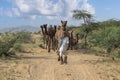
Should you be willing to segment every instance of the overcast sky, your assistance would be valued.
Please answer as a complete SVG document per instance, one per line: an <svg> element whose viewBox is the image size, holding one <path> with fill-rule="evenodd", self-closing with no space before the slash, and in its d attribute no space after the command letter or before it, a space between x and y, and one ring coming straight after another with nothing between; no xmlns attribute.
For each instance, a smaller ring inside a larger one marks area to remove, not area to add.
<svg viewBox="0 0 120 80"><path fill-rule="evenodd" d="M29 25L39 27L39 25L46 23L49 24L54 24L58 25L62 24L59 22L62 20L66 20L68 21L68 25L79 25L83 22L82 21L78 21L73 19L72 16L72 11L76 9L82 9L86 10L95 16L95 20L100 21L101 21L113 18L118 19L120 19L120 9L119 11L120 5L120 0L0 0L0 28L8 27L12 27L24 25Z"/></svg>

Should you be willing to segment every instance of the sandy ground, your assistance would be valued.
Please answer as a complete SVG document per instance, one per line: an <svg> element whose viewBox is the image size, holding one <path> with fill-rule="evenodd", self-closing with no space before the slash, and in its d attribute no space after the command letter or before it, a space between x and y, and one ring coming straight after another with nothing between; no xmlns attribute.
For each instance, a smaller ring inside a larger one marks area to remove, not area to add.
<svg viewBox="0 0 120 80"><path fill-rule="evenodd" d="M0 60L0 80L120 80L120 64L118 63L108 61L108 59L102 57L89 54L84 54L80 51L68 51L68 64L65 64L61 65L60 62L57 61L57 54L56 56L55 52L47 53L48 52L44 49L37 48L30 50L33 52L29 53L18 53L21 57L20 59L4 60Z"/></svg>

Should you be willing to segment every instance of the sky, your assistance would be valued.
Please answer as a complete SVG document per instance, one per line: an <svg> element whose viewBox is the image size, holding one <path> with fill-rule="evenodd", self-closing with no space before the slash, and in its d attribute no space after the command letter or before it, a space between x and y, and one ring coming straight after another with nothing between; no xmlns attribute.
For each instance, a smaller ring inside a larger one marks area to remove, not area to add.
<svg viewBox="0 0 120 80"><path fill-rule="evenodd" d="M94 14L94 19L97 21L104 21L110 19L120 19L120 9L119 11L120 5L120 0L0 0L0 28L13 27L15 27L25 25L29 25L33 26L38 27L43 24L54 25L61 25L61 20L66 20L68 21L68 25L73 25L77 26L81 24L82 22L82 20L76 20L72 18L72 11L77 9L82 10L86 10L92 14L93 16Z"/></svg>

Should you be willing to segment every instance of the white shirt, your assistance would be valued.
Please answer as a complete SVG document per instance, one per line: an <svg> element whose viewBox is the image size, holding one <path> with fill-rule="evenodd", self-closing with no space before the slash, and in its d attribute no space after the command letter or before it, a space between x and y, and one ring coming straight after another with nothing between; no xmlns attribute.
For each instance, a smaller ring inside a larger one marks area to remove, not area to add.
<svg viewBox="0 0 120 80"><path fill-rule="evenodd" d="M61 45L59 51L63 53L67 50L69 42L69 38L67 37L65 37L61 39Z"/></svg>

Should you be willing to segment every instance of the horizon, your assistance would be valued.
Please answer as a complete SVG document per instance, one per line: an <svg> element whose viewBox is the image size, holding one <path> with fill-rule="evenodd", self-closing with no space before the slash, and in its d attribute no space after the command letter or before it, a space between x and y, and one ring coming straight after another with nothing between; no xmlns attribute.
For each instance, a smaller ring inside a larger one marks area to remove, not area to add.
<svg viewBox="0 0 120 80"><path fill-rule="evenodd" d="M61 20L67 20L68 22L68 26L72 25L77 26L78 26L84 22L81 20L76 20L72 18L72 11L76 9L82 9L86 10L95 16L94 17L95 21L103 21L111 19L120 19L120 11L118 11L118 7L120 7L119 2L120 4L120 1L118 0L112 1L114 0L102 0L98 1L90 0L33 0L35 1L29 0L1 0L0 5L0 29L5 28L15 27L23 25L28 25L38 27L42 24L57 25L61 25Z"/></svg>

